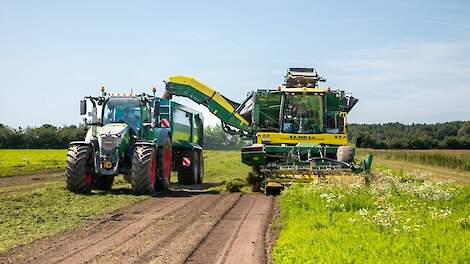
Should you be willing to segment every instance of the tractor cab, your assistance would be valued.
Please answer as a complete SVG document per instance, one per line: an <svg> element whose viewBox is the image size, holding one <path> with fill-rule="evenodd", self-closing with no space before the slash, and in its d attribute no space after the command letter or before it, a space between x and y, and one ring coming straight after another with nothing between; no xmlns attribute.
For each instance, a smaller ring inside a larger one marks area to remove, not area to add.
<svg viewBox="0 0 470 264"><path fill-rule="evenodd" d="M148 108L141 107L141 101L136 97L112 97L107 100L104 106L102 121L103 119L103 125L120 123L123 124L127 124L131 133L135 135L140 135L142 120L143 115L147 114Z"/></svg>

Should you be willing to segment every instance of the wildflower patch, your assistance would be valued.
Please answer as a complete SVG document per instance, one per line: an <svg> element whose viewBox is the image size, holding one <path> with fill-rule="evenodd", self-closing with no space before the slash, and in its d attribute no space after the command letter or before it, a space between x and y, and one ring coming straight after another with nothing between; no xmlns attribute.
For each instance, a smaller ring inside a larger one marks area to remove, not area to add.
<svg viewBox="0 0 470 264"><path fill-rule="evenodd" d="M451 182L435 182L416 178L415 175L395 175L388 169L375 172L368 187L362 182L354 180L322 182L307 184L295 184L281 193L281 218L282 228L273 250L273 259L275 263L438 263L470 263L470 192L470 188L457 185Z"/></svg>

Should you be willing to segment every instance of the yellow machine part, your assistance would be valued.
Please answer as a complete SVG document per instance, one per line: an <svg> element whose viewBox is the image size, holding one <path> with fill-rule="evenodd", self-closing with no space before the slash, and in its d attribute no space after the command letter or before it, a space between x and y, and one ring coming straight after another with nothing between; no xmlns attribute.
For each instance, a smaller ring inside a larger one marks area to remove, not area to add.
<svg viewBox="0 0 470 264"><path fill-rule="evenodd" d="M286 144L309 143L313 143L333 145L348 145L348 141L347 134L293 134L287 133L265 132L257 132L257 143L261 144L264 142L270 142L270 144Z"/></svg>
<svg viewBox="0 0 470 264"><path fill-rule="evenodd" d="M168 78L170 82L189 86L209 97L218 104L229 112L234 114L234 116L242 123L249 126L249 122L237 113L233 113L236 111L232 106L223 96L210 86L206 85L192 77L188 76L173 76Z"/></svg>

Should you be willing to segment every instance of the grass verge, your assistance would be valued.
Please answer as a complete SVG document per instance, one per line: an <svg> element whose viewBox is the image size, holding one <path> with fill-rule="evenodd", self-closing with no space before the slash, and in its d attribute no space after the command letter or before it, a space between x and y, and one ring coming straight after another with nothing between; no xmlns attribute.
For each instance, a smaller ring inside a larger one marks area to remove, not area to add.
<svg viewBox="0 0 470 264"><path fill-rule="evenodd" d="M204 152L205 171L204 182L218 182L223 183L219 186L210 188L212 191L231 192L236 192L240 191L249 193L250 189L246 180L247 175L251 171L251 167L244 165L241 161L241 156L239 150L228 151L206 150Z"/></svg>
<svg viewBox="0 0 470 264"><path fill-rule="evenodd" d="M369 188L366 188L362 182L324 182L313 184L294 185L283 192L281 198L281 221L282 229L273 249L273 259L275 263L455 263L470 263L470 188L444 182L438 183L415 178L409 175L396 175L391 170L383 169L376 172Z"/></svg>
<svg viewBox="0 0 470 264"><path fill-rule="evenodd" d="M470 172L470 150L388 150L366 149L361 149L357 151L360 156L362 156L366 153L372 153L376 158L409 162L441 167L450 169L459 170L465 172Z"/></svg>
<svg viewBox="0 0 470 264"><path fill-rule="evenodd" d="M51 150L41 149L0 149L0 177L19 175L40 172L65 169L66 150L58 149Z"/></svg>

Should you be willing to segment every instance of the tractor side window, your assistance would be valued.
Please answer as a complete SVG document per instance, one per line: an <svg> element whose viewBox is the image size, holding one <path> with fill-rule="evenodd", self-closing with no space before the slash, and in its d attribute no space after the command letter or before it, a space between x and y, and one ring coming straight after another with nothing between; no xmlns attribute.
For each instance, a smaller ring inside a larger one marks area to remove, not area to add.
<svg viewBox="0 0 470 264"><path fill-rule="evenodd" d="M145 105L146 106L142 106L142 116L143 122L151 122L151 116L150 109L149 107Z"/></svg>
<svg viewBox="0 0 470 264"><path fill-rule="evenodd" d="M203 144L203 136L202 138L203 132L203 128L202 121L199 116L200 115L195 115L194 123L193 136L193 141L198 143L198 144L202 146Z"/></svg>

